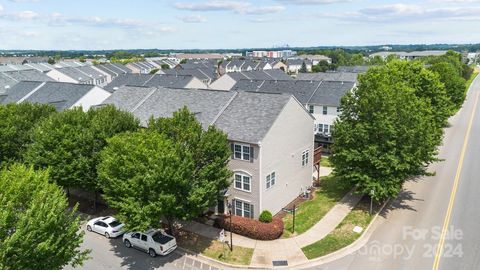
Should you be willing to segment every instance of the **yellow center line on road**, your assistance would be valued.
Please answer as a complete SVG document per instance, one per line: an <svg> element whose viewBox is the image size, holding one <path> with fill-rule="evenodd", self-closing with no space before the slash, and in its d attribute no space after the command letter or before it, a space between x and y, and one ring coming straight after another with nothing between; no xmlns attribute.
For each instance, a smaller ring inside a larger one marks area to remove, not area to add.
<svg viewBox="0 0 480 270"><path fill-rule="evenodd" d="M444 221L442 230L436 250L434 263L431 270L438 270L445 240L449 225L458 185L460 178L464 160L465 153L466 151L475 114L480 94L480 92L476 95L472 113L469 120L469 121L462 148L453 186L451 193L449 202L446 214Z"/></svg>

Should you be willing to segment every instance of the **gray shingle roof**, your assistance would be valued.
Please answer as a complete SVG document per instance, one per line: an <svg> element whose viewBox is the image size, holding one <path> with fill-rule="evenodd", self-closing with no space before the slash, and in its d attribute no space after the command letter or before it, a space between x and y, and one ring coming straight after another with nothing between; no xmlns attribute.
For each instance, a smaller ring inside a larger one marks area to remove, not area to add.
<svg viewBox="0 0 480 270"><path fill-rule="evenodd" d="M335 70L338 72L345 72L360 73L364 73L368 71L368 69L372 67L373 66L340 66Z"/></svg>
<svg viewBox="0 0 480 270"><path fill-rule="evenodd" d="M158 74L154 75L146 74L125 74L115 77L104 89L112 92L117 88L128 85L129 86L139 86L160 87L183 88L187 86L187 85L194 77L190 75L170 75Z"/></svg>
<svg viewBox="0 0 480 270"><path fill-rule="evenodd" d="M8 103L15 103L19 101L27 95L29 95L23 102L50 104L54 105L59 110L67 109L71 107L94 87L93 85L87 85L57 82L39 82L23 81L18 83L6 91L5 95L8 95L2 102L3 104ZM42 86L30 95L28 94L40 86Z"/></svg>
<svg viewBox="0 0 480 270"><path fill-rule="evenodd" d="M323 80L328 81L336 81L353 82L357 82L358 73L346 72L321 72L317 73L300 73L297 75L297 79L300 80L314 80L319 81Z"/></svg>
<svg viewBox="0 0 480 270"><path fill-rule="evenodd" d="M224 76L227 75L237 81L244 79L259 80L294 80L293 78L281 70L277 69L273 69L269 70L248 71L240 72L231 72L224 75Z"/></svg>
<svg viewBox="0 0 480 270"><path fill-rule="evenodd" d="M308 104L339 106L341 97L348 91L352 89L355 84L352 82L318 81L307 81L303 80L283 81L259 80L241 80L234 85L234 87L230 90L237 91L250 91L270 93L282 93L294 95L300 103L306 105Z"/></svg>
<svg viewBox="0 0 480 270"><path fill-rule="evenodd" d="M170 69L164 70L162 71L166 74L175 75L188 75L193 76L203 81L204 80L210 80L212 81L216 79L216 73L214 68L208 69L210 68L202 67L204 68L188 69Z"/></svg>
<svg viewBox="0 0 480 270"><path fill-rule="evenodd" d="M188 107L191 112L195 113L197 118L204 128L213 124L228 134L229 140L252 143L258 143L263 139L284 107L291 99L291 95L246 92L199 90L155 88L125 86L120 88L107 99L103 104L112 104L123 110L130 111L145 125L150 117L169 117L176 111L184 106Z"/></svg>
<svg viewBox="0 0 480 270"><path fill-rule="evenodd" d="M5 72L6 75L13 78L18 81L26 80L31 81L53 81L53 79L43 73L36 70L23 70L19 71Z"/></svg>
<svg viewBox="0 0 480 270"><path fill-rule="evenodd" d="M5 74L5 73L0 72L0 94L4 93L7 89L7 88L11 87L17 83L19 82L13 78L6 75Z"/></svg>

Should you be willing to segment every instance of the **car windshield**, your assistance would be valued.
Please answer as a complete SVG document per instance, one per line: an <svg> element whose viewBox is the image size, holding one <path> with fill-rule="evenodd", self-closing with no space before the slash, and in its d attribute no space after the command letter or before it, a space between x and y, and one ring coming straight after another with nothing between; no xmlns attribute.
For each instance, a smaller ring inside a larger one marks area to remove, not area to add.
<svg viewBox="0 0 480 270"><path fill-rule="evenodd" d="M118 226L122 224L118 221L116 220L115 220L110 223L109 224L112 228L113 226L113 228Z"/></svg>

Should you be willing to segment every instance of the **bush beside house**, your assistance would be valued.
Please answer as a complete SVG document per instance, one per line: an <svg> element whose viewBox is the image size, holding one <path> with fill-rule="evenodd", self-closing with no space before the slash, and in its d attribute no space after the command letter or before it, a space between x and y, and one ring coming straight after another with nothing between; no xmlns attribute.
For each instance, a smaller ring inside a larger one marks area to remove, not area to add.
<svg viewBox="0 0 480 270"><path fill-rule="evenodd" d="M282 220L278 218L273 218L270 223L264 223L260 221L248 218L237 216L232 216L232 231L237 234L245 236L253 239L262 240L271 240L278 239L282 235L283 231L284 225ZM230 216L221 216L216 221L216 226L217 226L226 230L230 230Z"/></svg>
<svg viewBox="0 0 480 270"><path fill-rule="evenodd" d="M260 221L264 223L268 223L272 222L273 218L271 213L269 211L265 210L260 214L259 218L259 222Z"/></svg>

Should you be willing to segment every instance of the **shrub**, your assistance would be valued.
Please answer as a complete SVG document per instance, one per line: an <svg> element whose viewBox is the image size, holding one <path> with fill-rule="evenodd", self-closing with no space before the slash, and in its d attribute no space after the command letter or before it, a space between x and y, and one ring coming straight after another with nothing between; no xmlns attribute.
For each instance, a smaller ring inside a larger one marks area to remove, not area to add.
<svg viewBox="0 0 480 270"><path fill-rule="evenodd" d="M273 240L278 238L282 235L284 227L283 221L278 218L272 218L272 223L264 223L253 219L236 216L232 216L232 232L254 239L261 240ZM230 216L222 216L215 221L217 226L226 230L230 230Z"/></svg>
<svg viewBox="0 0 480 270"><path fill-rule="evenodd" d="M271 213L267 210L266 210L262 211L262 212L259 217L259 221L265 223L271 223L273 218Z"/></svg>

